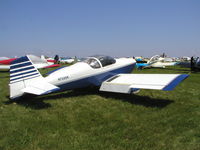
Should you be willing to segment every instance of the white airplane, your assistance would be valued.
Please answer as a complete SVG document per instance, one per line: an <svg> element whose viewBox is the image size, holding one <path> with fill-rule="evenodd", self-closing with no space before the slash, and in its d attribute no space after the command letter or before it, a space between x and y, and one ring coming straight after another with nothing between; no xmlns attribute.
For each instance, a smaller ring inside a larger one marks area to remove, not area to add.
<svg viewBox="0 0 200 150"><path fill-rule="evenodd" d="M65 63L70 64L74 62L76 60L74 58L68 57L60 57L59 62L61 63Z"/></svg>
<svg viewBox="0 0 200 150"><path fill-rule="evenodd" d="M149 64L148 68L149 66L152 67L161 68L165 68L167 66L173 66L177 64L177 62L175 62L171 59L173 58L165 58L158 56L160 55L156 55L152 57L151 58L147 63L148 64Z"/></svg>
<svg viewBox="0 0 200 150"><path fill-rule="evenodd" d="M37 69L42 68L48 68L61 66L58 64L54 64L55 61L54 60L50 60L46 59L42 54L41 57L40 57L33 55L26 55L29 57L33 64Z"/></svg>
<svg viewBox="0 0 200 150"><path fill-rule="evenodd" d="M11 65L10 72L10 99L16 99L26 94L42 95L58 91L69 90L79 88L83 88L89 86L96 86L100 87L100 91L114 92L125 93L132 93L141 89L147 89L164 90L166 91L174 89L176 85L189 76L186 74L130 74L135 66L136 62L133 58L123 58L115 59L111 57L107 56L97 56L89 57L82 61L83 62L78 62L73 65L66 67L57 69L50 73L47 77L43 77L33 64L29 56L25 56L20 58L13 61Z"/></svg>

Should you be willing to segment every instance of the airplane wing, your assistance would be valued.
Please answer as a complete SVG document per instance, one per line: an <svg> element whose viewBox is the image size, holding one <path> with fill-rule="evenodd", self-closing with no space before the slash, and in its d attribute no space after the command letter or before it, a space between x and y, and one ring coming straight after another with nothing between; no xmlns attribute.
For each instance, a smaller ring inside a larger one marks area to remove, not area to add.
<svg viewBox="0 0 200 150"><path fill-rule="evenodd" d="M163 90L168 91L172 90L183 80L189 76L190 75L184 74L119 74L115 76L114 76L103 82L100 88L100 91L114 92L121 93L130 93L136 89L148 89Z"/></svg>

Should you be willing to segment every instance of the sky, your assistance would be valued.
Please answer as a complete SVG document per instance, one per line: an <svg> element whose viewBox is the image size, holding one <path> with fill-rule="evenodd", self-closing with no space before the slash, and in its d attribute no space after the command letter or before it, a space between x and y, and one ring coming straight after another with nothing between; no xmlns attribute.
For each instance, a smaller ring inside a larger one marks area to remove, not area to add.
<svg viewBox="0 0 200 150"><path fill-rule="evenodd" d="M117 57L140 56L149 57L158 54L164 53L172 57L191 56L196 55L200 56L200 0L0 0L0 56L21 56L29 54L53 56L57 54L60 56L71 56L84 57L98 54L102 54Z"/></svg>

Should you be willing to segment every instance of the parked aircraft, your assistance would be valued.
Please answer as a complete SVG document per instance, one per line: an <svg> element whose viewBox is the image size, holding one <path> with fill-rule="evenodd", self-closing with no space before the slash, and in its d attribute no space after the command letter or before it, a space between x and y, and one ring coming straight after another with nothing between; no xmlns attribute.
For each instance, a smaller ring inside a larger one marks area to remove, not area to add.
<svg viewBox="0 0 200 150"><path fill-rule="evenodd" d="M8 57L0 57L0 60L4 60L9 59Z"/></svg>
<svg viewBox="0 0 200 150"><path fill-rule="evenodd" d="M40 57L33 55L28 55L32 62L35 67L39 69L40 68L49 68L61 66L58 64L53 64L56 62L54 60L50 60L46 59L43 55Z"/></svg>
<svg viewBox="0 0 200 150"><path fill-rule="evenodd" d="M146 63L149 64L150 67L163 68L165 68L167 66L173 66L177 64L177 62L174 62L172 58L161 57L158 55L154 55L156 56L151 57L151 59Z"/></svg>
<svg viewBox="0 0 200 150"><path fill-rule="evenodd" d="M199 69L200 69L200 58L198 56L196 59L195 67Z"/></svg>
<svg viewBox="0 0 200 150"><path fill-rule="evenodd" d="M46 59L42 56L41 58L37 56L33 55L28 55L30 59L31 59L34 66L39 69L40 68L46 68L57 67L60 65L58 64L54 64L55 61L53 60L48 60ZM10 69L10 65L12 61L16 60L18 58L10 58L8 59L0 60L0 69L5 69L9 70Z"/></svg>
<svg viewBox="0 0 200 150"><path fill-rule="evenodd" d="M148 61L146 61L141 58L137 59L139 58L135 58L136 62L136 68L140 69L149 67L149 64L146 62Z"/></svg>
<svg viewBox="0 0 200 150"><path fill-rule="evenodd" d="M0 69L9 69L10 67L10 65L12 61L18 59L16 58L5 58L1 60L0 61Z"/></svg>
<svg viewBox="0 0 200 150"><path fill-rule="evenodd" d="M65 63L70 64L74 62L76 60L74 58L68 57L60 57L59 60L60 63Z"/></svg>
<svg viewBox="0 0 200 150"><path fill-rule="evenodd" d="M176 85L189 76L186 74L130 74L135 66L136 62L133 58L123 58L115 59L111 57L107 56L95 56L89 57L82 61L70 66L58 69L50 73L47 77L43 77L33 64L31 59L29 55L28 55L12 61L10 71L10 99L16 99L26 94L42 95L58 91L69 90L79 88L83 88L89 86L96 86L100 87L100 91L112 92L125 93L131 93L139 90L140 89L149 89L164 90L166 91L174 89Z"/></svg>
<svg viewBox="0 0 200 150"><path fill-rule="evenodd" d="M178 64L178 62L174 61L172 58L162 57L158 55L156 55L152 57L147 61L145 61L141 59L136 59L136 67L140 69L143 68L151 68L149 67L158 68L165 68L167 66L173 66Z"/></svg>
<svg viewBox="0 0 200 150"><path fill-rule="evenodd" d="M200 70L200 58L198 57L191 59L191 69L194 71ZM192 65L192 63L193 63L193 64Z"/></svg>
<svg viewBox="0 0 200 150"><path fill-rule="evenodd" d="M196 71L199 70L200 70L200 58L198 57L191 57L189 61L183 61L179 62L179 64L178 65L183 67L190 68ZM192 64L193 62L193 66Z"/></svg>

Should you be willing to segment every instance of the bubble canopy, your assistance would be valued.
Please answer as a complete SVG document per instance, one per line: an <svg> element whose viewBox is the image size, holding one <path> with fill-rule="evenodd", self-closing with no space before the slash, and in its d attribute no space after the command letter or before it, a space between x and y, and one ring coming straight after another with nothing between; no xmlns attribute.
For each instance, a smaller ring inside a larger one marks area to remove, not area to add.
<svg viewBox="0 0 200 150"><path fill-rule="evenodd" d="M84 59L83 62L84 62L88 64L93 68L99 68L107 66L115 63L116 61L115 59L109 56L99 55L94 55L96 56L91 56Z"/></svg>

